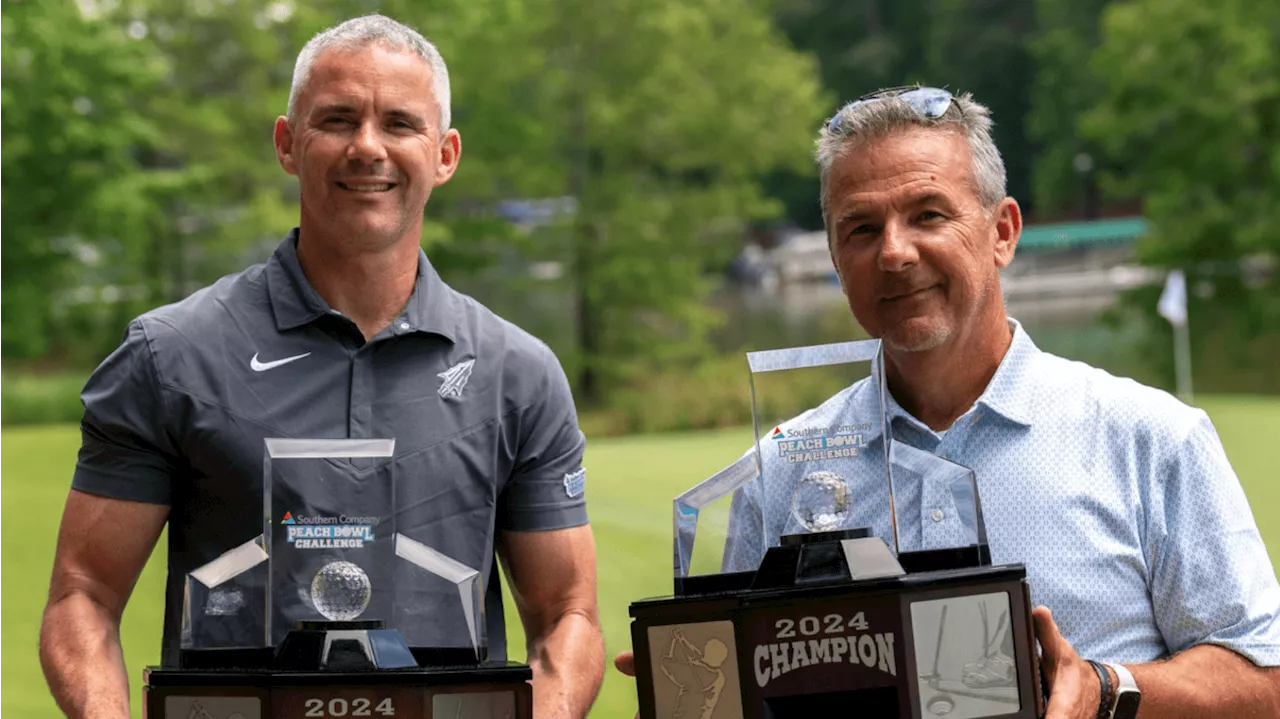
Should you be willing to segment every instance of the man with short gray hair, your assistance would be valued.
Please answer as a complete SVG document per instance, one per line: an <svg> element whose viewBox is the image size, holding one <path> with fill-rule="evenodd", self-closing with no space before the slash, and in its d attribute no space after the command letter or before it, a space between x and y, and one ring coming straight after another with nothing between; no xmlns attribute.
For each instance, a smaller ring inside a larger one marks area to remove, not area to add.
<svg viewBox="0 0 1280 719"><path fill-rule="evenodd" d="M976 471L993 562L1024 562L1037 608L1034 617L1050 696L1049 719L1280 716L1280 588L1247 501L1207 414L1155 389L1043 352L1005 311L999 272L1012 261L1023 223L1018 203L1006 195L1004 166L990 135L990 112L970 97L935 88L911 87L879 91L845 106L821 128L817 145L822 209L833 263L853 314L869 335L881 339L888 394L884 401L892 438ZM807 470L764 451L764 482L747 484L735 499L726 558L728 570L754 570L762 557L754 541L734 542L732 537L778 537L805 531L790 511L793 490ZM939 549L963 534L962 519L940 479L895 475L897 537L902 551ZM781 426L780 431L845 425L881 411L873 385L863 380ZM887 503L855 502L851 526L865 526L891 544L894 536ZM1009 679L1011 653L994 642L979 665L964 668L985 683ZM855 479L854 496L874 496L884 489ZM633 670L631 656L616 659L623 671Z"/></svg>
<svg viewBox="0 0 1280 719"><path fill-rule="evenodd" d="M41 638L41 659L55 699L69 717L129 717L128 677L121 652L118 626L126 601L166 522L169 528L163 660L177 660L184 575L260 532L264 438L395 438L399 509L396 530L482 573L490 659L507 656L498 558L507 571L526 634L536 717L584 718L603 679L603 645L597 612L595 550L585 508L584 440L566 377L550 348L443 283L420 247L424 209L433 189L450 180L462 155L460 133L450 126L448 70L436 49L416 31L376 14L351 20L316 36L298 56L286 115L275 122L274 142L280 166L299 180L301 218L267 262L222 279L178 303L149 312L130 323L121 346L99 366L84 388L83 442L63 518ZM470 646L467 628L451 614L457 591L405 581L398 583L396 602L430 646ZM321 493L313 500L339 512L343 497Z"/></svg>

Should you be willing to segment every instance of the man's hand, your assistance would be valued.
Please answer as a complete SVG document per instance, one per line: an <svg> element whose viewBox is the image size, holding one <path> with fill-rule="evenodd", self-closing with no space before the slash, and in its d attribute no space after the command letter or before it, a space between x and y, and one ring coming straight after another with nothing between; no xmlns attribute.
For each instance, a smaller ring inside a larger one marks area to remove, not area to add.
<svg viewBox="0 0 1280 719"><path fill-rule="evenodd" d="M636 672L635 669L634 651L624 651L615 656L614 660L614 664L617 670L623 674L630 677L635 677ZM639 719L638 711L634 719Z"/></svg>
<svg viewBox="0 0 1280 719"><path fill-rule="evenodd" d="M1041 667L1049 687L1050 697L1045 719L1094 719L1097 715L1101 694L1101 686L1098 676L1090 664L1081 659L1069 642L1062 636L1047 607L1037 607L1032 611L1036 635L1042 648Z"/></svg>
<svg viewBox="0 0 1280 719"><path fill-rule="evenodd" d="M634 655L633 651L625 651L618 654L614 659L614 663L617 670L629 677L635 677L636 674L635 669Z"/></svg>

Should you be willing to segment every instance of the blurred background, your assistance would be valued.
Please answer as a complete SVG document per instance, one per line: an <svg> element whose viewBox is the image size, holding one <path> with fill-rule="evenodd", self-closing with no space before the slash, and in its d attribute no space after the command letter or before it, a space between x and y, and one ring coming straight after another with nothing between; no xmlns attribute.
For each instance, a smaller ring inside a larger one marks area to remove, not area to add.
<svg viewBox="0 0 1280 719"><path fill-rule="evenodd" d="M3 0L2 332L3 510L3 710L24 717L57 716L36 662L35 643L57 525L78 446L79 391L88 373L118 344L127 320L265 258L297 220L297 184L276 165L270 127L285 106L296 52L315 33L353 15L379 11L416 27L439 47L451 69L454 123L463 136L464 158L455 179L431 196L422 243L445 279L550 344L567 368L590 443L591 509L601 553L601 602L610 654L628 647L626 602L670 591L670 499L737 456L751 441L744 351L865 337L843 302L822 237L812 150L817 127L844 102L880 87L917 82L971 93L994 111L995 136L1028 226L1003 283L1010 311L1043 349L1175 391L1175 329L1156 309L1169 271L1184 273L1192 400L1213 416L1275 558L1280 552L1275 464L1263 453L1280 428L1280 2L1176 0L285 0ZM123 630L131 677L158 657L162 547L136 590ZM611 670L594 717L631 716L635 692ZM795 392L797 412L826 395Z"/></svg>

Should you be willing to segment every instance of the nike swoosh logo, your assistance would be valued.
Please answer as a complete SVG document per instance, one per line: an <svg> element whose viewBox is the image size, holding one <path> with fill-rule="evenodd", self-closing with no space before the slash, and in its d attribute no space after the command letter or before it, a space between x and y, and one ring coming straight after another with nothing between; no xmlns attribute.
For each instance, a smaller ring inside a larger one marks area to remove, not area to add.
<svg viewBox="0 0 1280 719"><path fill-rule="evenodd" d="M312 353L306 353L269 362L259 362L257 352L250 361L250 368L256 372L260 372L272 369L289 363L308 356Z"/></svg>

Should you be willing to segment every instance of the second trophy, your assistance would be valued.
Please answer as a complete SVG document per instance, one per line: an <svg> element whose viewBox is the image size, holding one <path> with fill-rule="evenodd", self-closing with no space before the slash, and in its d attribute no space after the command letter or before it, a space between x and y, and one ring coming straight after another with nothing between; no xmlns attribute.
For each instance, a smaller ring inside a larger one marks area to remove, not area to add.
<svg viewBox="0 0 1280 719"><path fill-rule="evenodd" d="M673 596L632 603L631 612L641 718L784 719L832 716L1031 719L1044 713L1023 565L992 565L973 471L894 439L879 340L748 353L755 444L737 461L674 500ZM815 397L813 409L785 418L799 397Z"/></svg>

